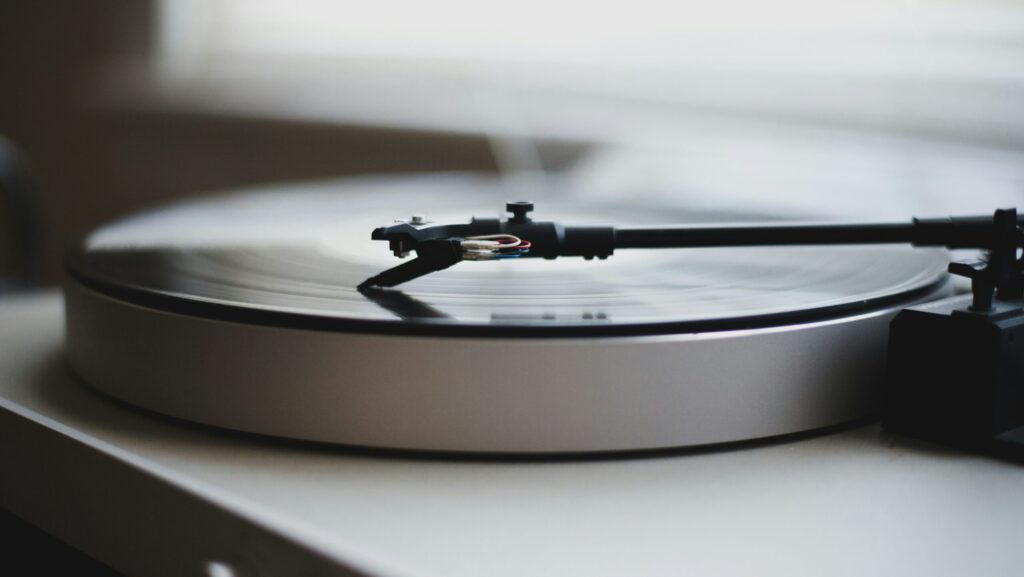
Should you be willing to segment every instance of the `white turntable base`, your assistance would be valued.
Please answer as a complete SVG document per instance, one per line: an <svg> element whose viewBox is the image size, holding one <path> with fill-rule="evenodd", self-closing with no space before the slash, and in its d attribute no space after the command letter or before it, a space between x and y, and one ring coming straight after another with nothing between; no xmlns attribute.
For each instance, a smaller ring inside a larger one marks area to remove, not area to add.
<svg viewBox="0 0 1024 577"><path fill-rule="evenodd" d="M426 460L363 455L324 446L273 442L263 437L236 435L142 412L97 394L70 376L63 358L60 299L56 294L0 300L0 505L129 575L188 576L213 560L237 567L236 575L348 575L465 577L551 575L622 576L734 575L786 576L1017 576L1024 561L1019 522L1024 516L1024 467L887 437L874 426L765 446L635 459L531 463Z"/></svg>
<svg viewBox="0 0 1024 577"><path fill-rule="evenodd" d="M165 414L232 429L291 438L373 447L464 452L591 452L680 447L760 438L804 431L862 418L875 410L879 383L882 379L889 321L902 305L865 314L785 327L657 336L547 339L451 338L374 335L286 329L193 318L122 303L70 281L66 286L68 355L74 369L88 383L117 398Z"/></svg>

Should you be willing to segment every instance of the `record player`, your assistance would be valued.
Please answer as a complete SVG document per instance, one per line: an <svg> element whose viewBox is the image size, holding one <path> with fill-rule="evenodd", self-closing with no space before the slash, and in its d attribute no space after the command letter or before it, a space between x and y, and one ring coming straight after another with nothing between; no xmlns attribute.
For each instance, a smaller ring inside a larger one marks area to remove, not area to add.
<svg viewBox="0 0 1024 577"><path fill-rule="evenodd" d="M70 364L86 382L109 395L155 412L228 429L349 446L436 452L527 454L596 453L692 447L786 435L871 417L883 411L890 429L981 450L1013 448L1024 424L1018 335L1021 318L1021 232L1013 209L979 217L926 219L897 223L796 223L780 220L746 224L740 212L727 224L708 223L706 215L619 203L580 203L569 197L543 203L544 218L532 216L533 202L511 202L504 217L479 198L495 198L494 184L477 178L437 178L426 191L365 189L348 195L320 189L242 194L166 207L107 225L86 236L68 255L67 339ZM950 271L973 279L974 294L949 302L948 257L943 248L988 249L988 262L954 263ZM976 362L952 362L961 342L977 345ZM384 243L394 257L416 256L393 268Z"/></svg>
<svg viewBox="0 0 1024 577"><path fill-rule="evenodd" d="M1022 560L1015 527L1024 511L1020 465L949 447L995 452L1013 445L1013 406L997 387L1013 368L990 355L1019 341L1010 300L991 290L991 314L966 314L975 299L948 271L947 250L903 244L752 246L617 249L606 258L543 257L543 238L470 239L469 250L519 258L469 258L387 288L364 282L422 255L414 248L397 260L385 232L510 221L502 183L476 174L365 178L268 186L158 208L100 227L70 249L64 307L58 294L25 295L0 303L0 430L8 441L0 444L0 506L128 575L520 575L835 574L1012 575ZM737 208L732 214L578 195L537 196L531 220L571 227L726 229L805 227L806 221ZM900 395L922 419L901 431L885 413L892 376L929 387ZM995 250L956 271L997 286ZM996 231L994 217L979 213L966 229ZM902 370L885 361L901 343L910 343ZM936 388L966 381L974 387ZM911 220L890 223L904 232Z"/></svg>

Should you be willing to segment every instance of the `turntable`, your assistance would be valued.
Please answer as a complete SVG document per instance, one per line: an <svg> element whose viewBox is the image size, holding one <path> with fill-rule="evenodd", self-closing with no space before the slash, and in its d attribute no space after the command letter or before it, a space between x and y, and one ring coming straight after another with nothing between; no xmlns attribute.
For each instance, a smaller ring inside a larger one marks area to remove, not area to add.
<svg viewBox="0 0 1024 577"><path fill-rule="evenodd" d="M544 213L560 222L532 220L527 203L508 205L514 214L503 222L492 199L502 196L494 182L466 177L437 177L397 191L367 180L347 191L314 187L282 193L256 192L171 206L113 223L90 234L68 255L67 305L68 357L82 379L109 395L154 411L218 427L289 438L386 449L506 453L578 453L685 447L770 437L835 425L878 414L890 320L902 308L950 294L945 251L879 244L889 242L965 247L961 228L949 239L935 223L921 223L918 239L901 225L812 227L786 225L725 229L699 225L711 216L618 204L596 205L565 198L544 204ZM375 239L388 241L395 256L417 251L419 257L378 275L393 259ZM665 235L684 238L673 250L618 250L663 246ZM670 232L642 227L665 222L682 223ZM467 213L495 215L457 226ZM983 217L977 230L986 239L990 227ZM860 246L812 246L839 240ZM620 222L618 230L597 223Z"/></svg>
<svg viewBox="0 0 1024 577"><path fill-rule="evenodd" d="M889 328L921 316L933 340L947 337L948 318L986 328L1005 322L1009 301L993 300L986 324L963 320L976 295L952 296L945 250L894 245L618 249L607 258L470 259L386 288L363 284L397 265L388 233L405 230L428 231L501 216L506 191L487 177L453 176L370 178L265 188L160 208L101 227L70 251L65 312L54 293L0 302L0 428L0 462L17 464L0 477L0 504L129 575L470 575L575 574L822 574L1013 574L1022 559L1014 527L1023 513L1019 466L880 431L875 421L886 397ZM743 222L785 228L793 224L761 213L704 213L580 201L572 194L538 200L534 220L576 226L650 227L672 223L686 228ZM955 366L986 367L971 357L957 366L959 347L921 349L933 362L932 384ZM503 255L524 250L500 239L475 239L468 249ZM990 253L988 266L968 266L977 282L998 258ZM921 410L928 397L905 395ZM545 241L525 237L541 253ZM972 384L993 377L978 370Z"/></svg>

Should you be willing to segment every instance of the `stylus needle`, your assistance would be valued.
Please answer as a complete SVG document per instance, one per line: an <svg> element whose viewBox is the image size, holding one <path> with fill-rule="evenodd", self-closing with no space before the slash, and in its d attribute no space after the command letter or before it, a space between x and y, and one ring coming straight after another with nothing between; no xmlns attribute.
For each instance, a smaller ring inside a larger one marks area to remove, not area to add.
<svg viewBox="0 0 1024 577"><path fill-rule="evenodd" d="M437 239L420 243L416 248L417 258L382 272L358 285L357 290L362 291L375 287L393 287L428 274L445 269L461 261L463 252L460 241L453 239Z"/></svg>

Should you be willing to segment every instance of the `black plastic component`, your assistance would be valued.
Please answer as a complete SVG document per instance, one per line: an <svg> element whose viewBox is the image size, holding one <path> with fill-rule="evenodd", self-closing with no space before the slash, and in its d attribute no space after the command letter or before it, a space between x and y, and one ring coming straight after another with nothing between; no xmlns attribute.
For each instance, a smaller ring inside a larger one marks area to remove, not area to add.
<svg viewBox="0 0 1024 577"><path fill-rule="evenodd" d="M530 218L526 215L534 210L534 203L527 201L515 201L506 203L506 210L514 215L509 220L509 222L520 224L526 223L530 221Z"/></svg>
<svg viewBox="0 0 1024 577"><path fill-rule="evenodd" d="M396 256L403 257L414 251L418 254L416 259L393 268L367 280L359 286L359 291L372 287L392 287L432 272L447 268L461 260L461 241L468 237L502 234L513 235L531 243L531 247L524 257L553 259L562 256L573 256L605 259L614 252L616 240L614 226L564 226L557 222L531 220L528 215L534 208L533 203L527 201L507 202L506 209L514 215L506 221L494 218L474 218L467 224L461 224L418 227L405 223L375 229L372 234L373 240L387 240L392 251ZM432 246L438 242L454 243L450 251Z"/></svg>
<svg viewBox="0 0 1024 577"><path fill-rule="evenodd" d="M894 243L918 246L942 246L950 248L987 248L995 244L992 216L969 216L931 219L917 219L904 223L828 223L766 224L721 226L689 225L647 227L620 227L616 229L616 248L683 248L741 246L775 246L849 244L873 244ZM1004 218L1003 227L1024 224L1024 217L1018 216L1012 209L997 212L997 218ZM1006 213L1006 217L1000 217L998 213Z"/></svg>
<svg viewBox="0 0 1024 577"><path fill-rule="evenodd" d="M423 241L417 245L416 250L419 257L396 267L387 270L361 283L357 288L362 291L372 287L392 287L427 274L448 268L462 260L461 241L445 239Z"/></svg>
<svg viewBox="0 0 1024 577"><path fill-rule="evenodd" d="M992 244L994 231L993 226L993 216L980 216L954 217L923 219L913 219L916 230L914 244L918 246L945 246L949 248L977 248L982 241L986 246ZM1013 216L1009 215L1010 210L1006 209L996 212L996 219L1000 219L999 213L1007 213L1007 221L1014 221L1018 226L1024 224L1024 220L1013 211Z"/></svg>
<svg viewBox="0 0 1024 577"><path fill-rule="evenodd" d="M614 253L616 236L614 227L590 226L577 226L575 227L566 227L560 256L581 256L588 259L596 257L603 260Z"/></svg>
<svg viewBox="0 0 1024 577"><path fill-rule="evenodd" d="M975 312L986 312L992 310L993 296L1005 301L1021 299L1024 295L1024 257L1017 258L1018 248L1024 246L1024 231L1018 224L1018 216L1015 209L1002 209L996 211L994 217L989 221L987 239L988 258L984 261L978 260L957 262L949 265L949 272L968 278L972 281L973 300L968 310Z"/></svg>
<svg viewBox="0 0 1024 577"><path fill-rule="evenodd" d="M908 308L900 312L890 326L888 373L885 391L883 426L890 432L1024 461L1024 300L1021 289L1024 278L1024 257L1018 259L1017 252L1024 240L1015 209L998 210L988 222L986 234L978 222L950 218L945 224L926 225L937 243L939 227L944 227L952 242L967 243L970 236L987 238L988 259L984 261L968 261L949 264L949 272L972 279L972 294Z"/></svg>
<svg viewBox="0 0 1024 577"><path fill-rule="evenodd" d="M902 243L911 244L915 238L915 226L910 223L883 223L863 224L859 223L841 224L801 224L713 226L693 225L616 228L617 248L657 248L796 245Z"/></svg>
<svg viewBox="0 0 1024 577"><path fill-rule="evenodd" d="M987 312L971 312L973 296L962 296L908 308L897 315L890 327L888 369L883 398L883 425L888 431L920 439L1024 461L1024 301L995 301Z"/></svg>
<svg viewBox="0 0 1024 577"><path fill-rule="evenodd" d="M1002 299L1020 298L1024 284L1014 270L1021 268L1015 257L1016 246L1024 244L1019 226L1022 220L1013 209L997 211L995 217L955 217L939 219L916 219L911 222L901 223L776 224L768 225L627 227L595 226L567 226L554 222L532 220L527 214L535 208L530 201L507 202L506 208L513 216L508 220L474 218L469 224L444 225L418 228L404 223L376 229L371 238L378 240L388 240L394 255L403 257L413 250L418 253L418 260L436 258L419 249L425 242L439 240L460 240L472 236L508 234L530 241L532 246L526 256L552 259L561 256L579 256L587 259L608 257L618 248L681 248L741 246L904 243L919 246L946 246L952 248L984 248L992 251L988 266L957 265L951 272L971 277L976 287L976 307L985 308L995 289ZM452 265L447 254L441 261L404 265L368 281L361 286L392 286Z"/></svg>
<svg viewBox="0 0 1024 577"><path fill-rule="evenodd" d="M973 297L968 309L975 312L985 312L991 310L994 294L995 284L991 278L991 270L989 270L988 263L982 260L967 260L951 263L947 269L951 274L962 276L971 280Z"/></svg>

